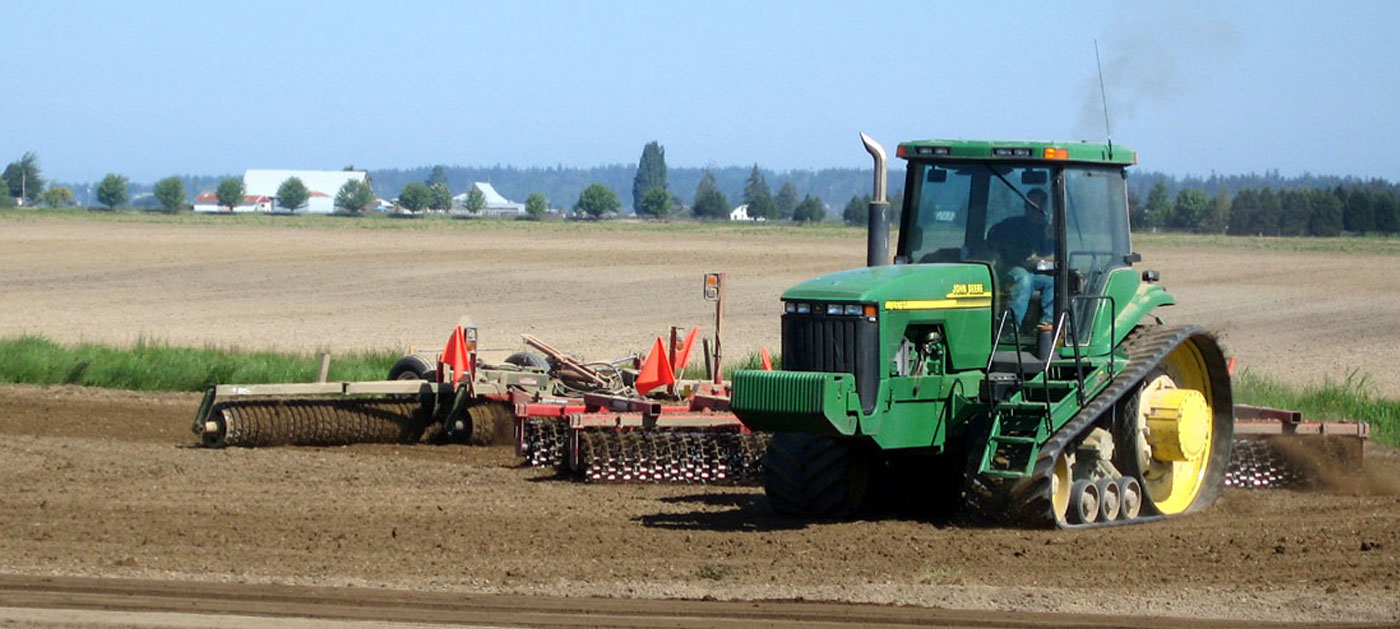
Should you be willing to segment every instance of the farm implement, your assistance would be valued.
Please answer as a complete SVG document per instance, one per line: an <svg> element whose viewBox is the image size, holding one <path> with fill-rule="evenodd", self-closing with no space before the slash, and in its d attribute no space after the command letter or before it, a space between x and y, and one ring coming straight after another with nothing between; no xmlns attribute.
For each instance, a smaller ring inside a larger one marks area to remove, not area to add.
<svg viewBox="0 0 1400 629"><path fill-rule="evenodd" d="M1207 508L1225 486L1277 486L1297 481L1285 443L1312 442L1348 461L1358 456L1366 427L1327 429L1283 411L1235 407L1226 358L1214 334L1198 326L1162 324L1159 311L1176 303L1153 272L1133 268L1142 258L1130 248L1125 170L1138 161L1132 149L1111 144L932 140L900 143L897 154L907 162L898 244L891 261L884 147L862 134L876 167L873 200L868 207L867 266L805 281L782 294L782 371L741 370L734 375L732 410L752 430L774 433L764 463L764 492L777 512L801 518L843 518L861 512L877 497L913 483L933 490L923 501L942 511L960 510L978 522L1024 527L1077 528L1150 521ZM1231 472L1232 449L1240 465Z"/></svg>
<svg viewBox="0 0 1400 629"><path fill-rule="evenodd" d="M721 381L718 333L712 346L707 338L705 356L712 377L702 380L678 379L696 343L697 327L683 340L672 327L669 346L658 340L644 362L637 355L606 362L583 362L527 334L523 341L536 351L512 354L499 364L488 363L477 356L477 330L468 322L456 328L442 353L411 354L397 361L384 381L246 385L224 384L207 389L191 428L205 447L327 446L357 443L464 443L474 445L512 444L530 466L557 468L597 482L734 483L756 479L769 436L750 432L729 411L728 383ZM706 276L706 295L716 301L716 326L722 321L723 273Z"/></svg>

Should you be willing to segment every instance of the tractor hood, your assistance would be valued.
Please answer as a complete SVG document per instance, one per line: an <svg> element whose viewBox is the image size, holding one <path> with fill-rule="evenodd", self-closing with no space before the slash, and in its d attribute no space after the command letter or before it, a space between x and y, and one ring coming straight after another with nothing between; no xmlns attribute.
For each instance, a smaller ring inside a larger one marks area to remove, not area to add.
<svg viewBox="0 0 1400 629"><path fill-rule="evenodd" d="M989 268L982 264L914 264L855 268L808 280L789 289L782 296L783 300L802 300L877 303L886 309L988 308L991 303L991 276Z"/></svg>

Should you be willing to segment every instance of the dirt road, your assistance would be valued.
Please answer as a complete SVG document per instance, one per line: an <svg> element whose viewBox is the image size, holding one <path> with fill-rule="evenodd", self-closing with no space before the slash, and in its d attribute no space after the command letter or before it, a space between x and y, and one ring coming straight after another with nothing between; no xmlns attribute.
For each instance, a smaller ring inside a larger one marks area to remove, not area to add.
<svg viewBox="0 0 1400 629"><path fill-rule="evenodd" d="M130 342L145 337L181 345L340 351L368 348L440 347L461 314L470 314L483 334L483 345L505 353L520 347L519 334L532 333L561 348L598 360L643 350L670 325L709 325L714 309L700 297L700 277L706 271L727 271L729 280L725 343L729 357L778 345L779 294L790 285L820 274L864 264L864 239L855 230L837 237L829 230L686 231L569 223L524 228L492 221L452 222L437 229L331 229L124 223L35 219L6 221L0 233L0 292L7 301L0 313L0 336L37 332L62 341ZM1392 368L1393 331L1400 320L1400 274L1393 273L1394 255L1203 248L1143 248L1143 268L1156 269L1181 304L1162 313L1172 323L1199 323L1219 332L1241 367L1299 384L1343 379L1350 370L1368 376L1383 394L1400 397L1400 371Z"/></svg>
<svg viewBox="0 0 1400 629"><path fill-rule="evenodd" d="M1227 491L1221 503L1207 512L1157 524L1079 532L970 530L899 518L839 523L806 523L774 516L756 487L590 485L554 478L551 472L519 467L509 449L453 446L370 446L209 451L194 448L186 428L198 400L192 395L150 395L74 388L0 387L0 571L14 575L92 576L199 582L362 587L468 594L847 601L949 609L1255 620L1400 622L1400 500L1393 479L1400 478L1400 461L1388 454L1369 457L1375 483L1330 493Z"/></svg>

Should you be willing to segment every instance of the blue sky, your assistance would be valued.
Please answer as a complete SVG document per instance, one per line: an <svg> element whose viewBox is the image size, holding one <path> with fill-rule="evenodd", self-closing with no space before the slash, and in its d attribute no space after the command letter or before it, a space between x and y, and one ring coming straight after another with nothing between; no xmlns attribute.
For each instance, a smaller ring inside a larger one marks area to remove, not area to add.
<svg viewBox="0 0 1400 629"><path fill-rule="evenodd" d="M869 164L856 135L864 130L885 143L926 138L1101 140L1104 132L1094 61L1095 38L1104 61L1114 141L1138 148L1143 167L1182 175L1279 171L1400 178L1400 2L955 2L665 2L8 2L4 2L7 98L0 99L0 160L9 161L36 150L47 178L69 181L94 180L111 171L144 183L171 174L236 174L247 168L388 168L432 165L585 166L636 162L646 141L660 140L671 166L758 165L779 170Z"/></svg>

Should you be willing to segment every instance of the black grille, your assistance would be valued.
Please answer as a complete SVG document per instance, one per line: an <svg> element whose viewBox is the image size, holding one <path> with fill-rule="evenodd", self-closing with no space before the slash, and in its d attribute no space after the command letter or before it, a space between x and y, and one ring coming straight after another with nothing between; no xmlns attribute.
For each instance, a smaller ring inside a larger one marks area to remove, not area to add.
<svg viewBox="0 0 1400 629"><path fill-rule="evenodd" d="M878 371L875 366L878 359L878 324L862 316L827 316L822 313L807 314L785 314L782 319L782 363L785 370L854 374L863 409L869 414L874 408Z"/></svg>

